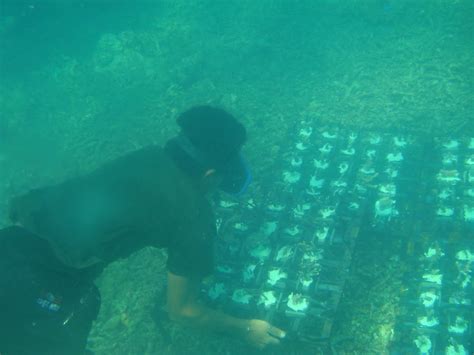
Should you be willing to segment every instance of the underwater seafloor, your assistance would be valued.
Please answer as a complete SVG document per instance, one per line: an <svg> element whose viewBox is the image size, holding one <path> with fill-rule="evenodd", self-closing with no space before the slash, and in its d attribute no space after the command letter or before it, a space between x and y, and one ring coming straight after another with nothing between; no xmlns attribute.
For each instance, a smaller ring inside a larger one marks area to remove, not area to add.
<svg viewBox="0 0 474 355"><path fill-rule="evenodd" d="M139 11L102 12L101 16L89 16L96 10L89 2L64 8L62 2L30 2L11 10L3 4L0 22L2 80L0 89L0 225L6 225L7 199L31 188L54 183L91 169L125 152L153 143L162 143L176 131L174 120L177 114L192 105L206 103L220 105L230 110L246 124L249 134L245 153L252 168L255 182L250 192L257 194L283 177L273 171L276 162L288 160L287 148L294 146L302 121L316 128L326 125L363 133L368 131L410 136L419 142L440 136L448 146L453 139L463 142L474 135L474 20L474 3L470 1L325 1L317 2L269 1L202 1L193 5L185 1L165 2L143 14ZM165 252L149 248L108 266L97 282L102 294L102 310L89 338L89 348L97 354L224 354L259 353L232 339L183 328L169 322L162 310L165 284ZM361 234L356 243L333 330L329 352L340 354L383 354L389 351L397 318L404 312L406 295L413 291L406 277L419 262L414 253L435 243L440 236L427 228L416 229L412 220L409 225L398 224L397 239L383 234ZM448 234L454 242L465 239L465 229L452 228ZM302 354L305 350L296 346L268 352ZM62 10L60 17L47 12L58 7ZM127 18L135 15L141 19L138 23ZM328 351L315 347L312 354Z"/></svg>

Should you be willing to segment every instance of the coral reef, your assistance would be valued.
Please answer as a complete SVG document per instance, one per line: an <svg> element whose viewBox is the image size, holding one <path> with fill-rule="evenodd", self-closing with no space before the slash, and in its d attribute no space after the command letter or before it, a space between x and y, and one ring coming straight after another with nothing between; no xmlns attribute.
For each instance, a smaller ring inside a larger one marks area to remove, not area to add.
<svg viewBox="0 0 474 355"><path fill-rule="evenodd" d="M245 150L258 187L260 176L281 157L281 148L301 120L350 126L360 130L369 129L409 131L421 136L474 134L474 122L472 21L467 21L473 5L466 1L432 1L417 5L410 1L391 2L391 7L382 7L379 1L321 1L316 9L313 2L269 1L204 1L193 3L182 1L164 2L155 21L142 28L104 32L88 56L57 55L45 65L15 82L11 78L0 84L0 225L6 225L6 200L26 190L87 171L125 152L153 143L161 143L177 130L173 122L178 113L194 104L208 103L224 106L243 120L249 131L249 143ZM243 352L241 342L206 335L170 323L164 314L157 323L151 317L157 300L163 300L164 274L164 255L156 250L146 249L128 259L110 265L98 281L103 297L102 310L90 337L90 347L98 354L183 354L187 353L230 354ZM390 249L370 247L366 251L360 250L343 306L347 313L339 323L339 336L334 339L333 348L362 353L383 353L389 339L397 302L401 290L397 272L403 263L385 254L374 255L376 251ZM9 34L16 22L15 18L0 18L0 39Z"/></svg>

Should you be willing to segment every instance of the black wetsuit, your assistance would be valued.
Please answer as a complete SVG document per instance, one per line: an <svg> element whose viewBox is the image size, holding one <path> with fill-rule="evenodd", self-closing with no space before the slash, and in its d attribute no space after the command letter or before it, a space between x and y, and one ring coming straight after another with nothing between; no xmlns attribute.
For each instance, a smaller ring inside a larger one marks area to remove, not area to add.
<svg viewBox="0 0 474 355"><path fill-rule="evenodd" d="M215 225L211 208L204 195L174 163L160 147L154 146L136 151L109 163L89 174L54 186L34 190L12 201L11 220L19 225L0 230L0 354L80 354L84 352L88 333L100 307L100 294L92 281L105 265L147 246L165 247L168 251L168 270L175 274L190 278L201 278L212 273Z"/></svg>

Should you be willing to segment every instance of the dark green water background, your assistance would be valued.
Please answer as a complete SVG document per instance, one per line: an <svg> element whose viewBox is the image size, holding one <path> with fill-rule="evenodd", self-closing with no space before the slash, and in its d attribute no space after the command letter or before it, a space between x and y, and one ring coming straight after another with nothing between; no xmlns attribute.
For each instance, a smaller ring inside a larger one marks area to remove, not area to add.
<svg viewBox="0 0 474 355"><path fill-rule="evenodd" d="M177 130L173 122L178 113L194 104L209 103L226 107L247 125L250 138L246 153L258 179L278 157L297 123L302 120L368 129L409 132L415 135L461 136L474 133L474 1L319 0L307 1L274 0L186 1L158 1L0 0L0 225L6 225L7 199L31 188L52 183L91 169L125 152L153 143L161 143ZM187 333L166 323L160 328L150 321L149 311L162 288L163 255L157 250L146 250L129 259L111 265L99 281L104 298L102 312L91 337L91 347L99 354L189 353L190 349L206 353L238 353L240 344Z"/></svg>

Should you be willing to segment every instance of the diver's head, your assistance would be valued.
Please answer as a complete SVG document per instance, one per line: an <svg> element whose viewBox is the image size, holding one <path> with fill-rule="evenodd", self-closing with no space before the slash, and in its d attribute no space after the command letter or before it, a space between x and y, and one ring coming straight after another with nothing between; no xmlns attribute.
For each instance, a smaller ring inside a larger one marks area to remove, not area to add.
<svg viewBox="0 0 474 355"><path fill-rule="evenodd" d="M241 155L241 149L246 140L246 128L233 116L222 109L209 106L196 106L184 112L178 117L177 122L181 129L178 136L168 141L166 148L178 165L192 177L205 180L210 186L217 185L223 191L237 195L245 191L251 180L251 175Z"/></svg>

